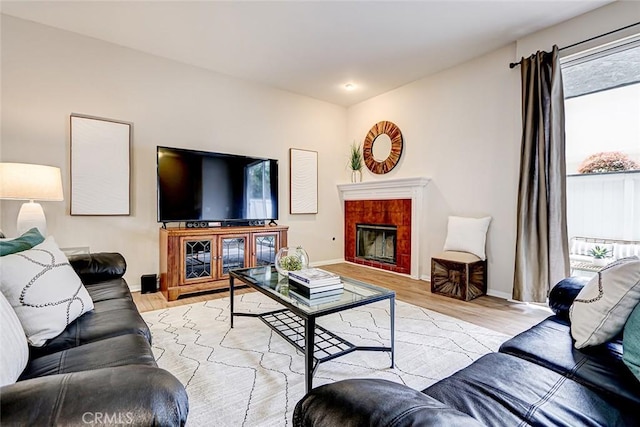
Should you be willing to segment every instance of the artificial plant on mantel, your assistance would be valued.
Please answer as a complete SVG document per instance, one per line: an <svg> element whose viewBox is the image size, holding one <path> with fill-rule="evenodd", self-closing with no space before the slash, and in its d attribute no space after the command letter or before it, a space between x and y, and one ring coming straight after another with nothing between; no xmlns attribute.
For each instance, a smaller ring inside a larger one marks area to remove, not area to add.
<svg viewBox="0 0 640 427"><path fill-rule="evenodd" d="M351 177L351 182L362 182L362 173L361 171L364 165L362 150L361 144L356 144L355 141L351 144L350 149L349 168L352 172Z"/></svg>

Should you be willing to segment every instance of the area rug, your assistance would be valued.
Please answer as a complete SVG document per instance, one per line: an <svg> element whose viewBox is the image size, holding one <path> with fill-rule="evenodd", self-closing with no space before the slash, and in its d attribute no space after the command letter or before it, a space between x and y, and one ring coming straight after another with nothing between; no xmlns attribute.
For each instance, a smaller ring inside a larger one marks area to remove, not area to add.
<svg viewBox="0 0 640 427"><path fill-rule="evenodd" d="M185 385L189 398L188 426L214 425L219 426L291 426L294 406L304 395L304 356L257 318L235 317L233 330L229 323L229 298L225 298L143 313L143 317L150 327L153 338L153 351L159 366L171 372ZM346 378L384 378L420 390L466 366L484 354L495 351L509 336L397 300L395 327L395 367L391 369L389 353L357 351L322 364L317 369L313 383L314 387ZM372 346L389 346L389 302L383 301L319 318L317 323L357 345ZM266 312L281 307L262 294L254 292L235 296L236 312Z"/></svg>

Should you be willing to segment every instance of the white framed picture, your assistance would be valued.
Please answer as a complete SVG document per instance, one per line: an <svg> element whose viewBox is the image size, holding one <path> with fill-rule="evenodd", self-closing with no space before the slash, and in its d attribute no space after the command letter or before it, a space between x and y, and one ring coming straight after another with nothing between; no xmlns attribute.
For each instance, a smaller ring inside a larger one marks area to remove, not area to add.
<svg viewBox="0 0 640 427"><path fill-rule="evenodd" d="M72 114L70 118L71 187L70 215L130 215L130 149L132 129L131 123L76 114Z"/></svg>
<svg viewBox="0 0 640 427"><path fill-rule="evenodd" d="M292 148L290 150L290 214L318 214L318 152Z"/></svg>

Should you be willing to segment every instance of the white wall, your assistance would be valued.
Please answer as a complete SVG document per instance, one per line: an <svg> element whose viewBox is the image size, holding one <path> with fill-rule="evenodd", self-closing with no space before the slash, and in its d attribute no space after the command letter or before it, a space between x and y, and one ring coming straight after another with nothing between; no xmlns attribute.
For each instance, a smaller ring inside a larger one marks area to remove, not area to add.
<svg viewBox="0 0 640 427"><path fill-rule="evenodd" d="M128 261L127 279L132 289L138 289L141 274L157 273L158 267L158 225L156 221L156 195L155 146L160 145L261 156L280 159L280 224L289 225L289 242L306 247L312 260L343 259L342 211L337 197L336 183L347 181L345 140L346 130L346 108L243 81L68 32L2 15L2 138L0 155L3 161L47 164L62 167L65 202L43 202L50 233L62 247L89 246L91 251L119 251ZM131 215L122 217L82 217L69 215L69 116L72 112L133 122ZM289 215L289 147L319 151L319 213L315 215ZM7 235L15 235L15 222L21 202L2 201L0 226Z"/></svg>
<svg viewBox="0 0 640 427"><path fill-rule="evenodd" d="M380 120L389 120L397 124L403 133L405 146L400 163L391 173L379 177L366 170L363 180L385 179L392 177L426 176L433 179L427 187L427 212L423 228L426 232L421 241L422 270L420 274L424 277L430 277L430 257L442 251L446 235L447 219L449 215L480 217L489 215L493 218L488 236L489 287L494 294L510 297L513 274L516 199L519 149L519 97L513 95L519 91L519 76L507 67L516 47L511 45L474 60L349 108L348 113L348 140L362 140L371 126Z"/></svg>
<svg viewBox="0 0 640 427"><path fill-rule="evenodd" d="M399 126L405 138L405 151L399 164L390 174L380 177L365 171L364 180L384 179L390 177L426 176L433 179L428 188L428 209L425 227L427 231L421 240L421 252L426 260L441 251L446 237L447 216L454 215L477 217L490 215L493 219L489 229L487 245L488 263L488 292L493 295L510 298L512 291L515 250L516 215L520 149L521 116L520 109L520 69L509 69L509 63L540 50L550 50L552 45L566 46L640 21L640 2L617 2L527 37L501 49L356 105L348 109L348 141L362 141L369 128L379 120L391 120ZM429 263L423 261L421 275L430 276Z"/></svg>

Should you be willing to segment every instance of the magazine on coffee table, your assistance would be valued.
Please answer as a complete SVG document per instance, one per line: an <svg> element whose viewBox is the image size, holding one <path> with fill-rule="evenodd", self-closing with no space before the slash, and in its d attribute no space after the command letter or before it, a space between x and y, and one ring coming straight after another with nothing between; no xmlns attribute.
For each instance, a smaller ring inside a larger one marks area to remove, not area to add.
<svg viewBox="0 0 640 427"><path fill-rule="evenodd" d="M295 281L307 284L309 287L323 285L332 284L341 282L340 276L336 274L317 268L309 268L306 269L289 272L289 277L295 280Z"/></svg>

